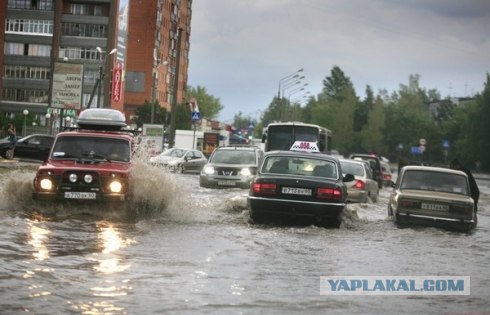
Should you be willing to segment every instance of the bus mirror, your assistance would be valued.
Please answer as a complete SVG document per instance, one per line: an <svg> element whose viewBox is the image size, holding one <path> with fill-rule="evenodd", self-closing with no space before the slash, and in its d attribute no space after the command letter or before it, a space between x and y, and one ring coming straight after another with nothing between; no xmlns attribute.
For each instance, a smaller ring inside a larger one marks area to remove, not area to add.
<svg viewBox="0 0 490 315"><path fill-rule="evenodd" d="M267 135L265 134L263 134L262 137L262 143L265 143L267 139Z"/></svg>

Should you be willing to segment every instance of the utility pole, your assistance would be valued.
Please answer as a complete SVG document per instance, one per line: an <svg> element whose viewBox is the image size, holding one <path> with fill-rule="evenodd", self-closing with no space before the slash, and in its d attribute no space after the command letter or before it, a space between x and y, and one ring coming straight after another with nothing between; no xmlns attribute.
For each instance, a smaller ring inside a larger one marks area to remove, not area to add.
<svg viewBox="0 0 490 315"><path fill-rule="evenodd" d="M182 29L178 27L177 32L177 40L176 55L177 53L176 60L176 65L174 81L173 88L173 97L171 107L170 135L169 144L169 148L173 148L175 143L176 116L177 110L177 99L179 79L180 58L181 54L181 37Z"/></svg>

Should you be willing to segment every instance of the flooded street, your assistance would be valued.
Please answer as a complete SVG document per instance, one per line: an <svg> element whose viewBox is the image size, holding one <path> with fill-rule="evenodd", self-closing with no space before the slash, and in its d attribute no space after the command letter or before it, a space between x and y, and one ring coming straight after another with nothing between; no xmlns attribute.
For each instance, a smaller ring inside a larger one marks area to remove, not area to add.
<svg viewBox="0 0 490 315"><path fill-rule="evenodd" d="M31 183L35 171L22 169L1 173L0 202L0 314L394 314L490 314L490 181L478 181L481 192L478 228L468 234L427 227L397 228L387 216L387 204L390 188L384 188L377 203L350 204L340 230L310 226L254 225L249 223L246 202L247 190L216 190L200 188L197 174L169 174L144 165L136 165L132 182L134 188L132 199L119 210L83 205L67 206L36 203L31 198ZM320 276L471 276L471 294L465 296L320 296Z"/></svg>

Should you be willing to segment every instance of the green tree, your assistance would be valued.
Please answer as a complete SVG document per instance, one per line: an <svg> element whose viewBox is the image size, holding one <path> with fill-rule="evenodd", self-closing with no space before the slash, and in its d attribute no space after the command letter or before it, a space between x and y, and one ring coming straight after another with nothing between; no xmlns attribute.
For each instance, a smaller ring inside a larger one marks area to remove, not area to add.
<svg viewBox="0 0 490 315"><path fill-rule="evenodd" d="M154 124L169 124L170 121L169 114L165 108L161 108L157 100L153 103L149 101L145 101L143 105L138 107L135 111L136 119L135 117L134 121L139 128L144 124L149 124L151 121L151 113L154 109Z"/></svg>
<svg viewBox="0 0 490 315"><path fill-rule="evenodd" d="M187 101L194 97L198 103L199 111L201 112L201 116L210 119L214 119L218 116L220 112L224 107L220 102L220 99L215 97L208 93L205 87L199 86L196 87L188 86L186 91Z"/></svg>
<svg viewBox="0 0 490 315"><path fill-rule="evenodd" d="M490 76L487 72L486 81L482 93L478 95L473 103L467 104L463 107L458 107L454 116L454 122L452 126L452 134L455 138L453 148L450 149L451 157L460 159L463 163L469 167L473 167L475 161L479 160L481 163L481 170L490 171L490 141L488 136L490 133L490 125L487 118L490 117Z"/></svg>
<svg viewBox="0 0 490 315"><path fill-rule="evenodd" d="M383 133L385 120L385 116L382 99L378 96L375 101L374 106L368 113L368 119L364 129L363 129L361 134L362 146L366 152L375 152L379 155L386 155L386 149L383 143Z"/></svg>
<svg viewBox="0 0 490 315"><path fill-rule="evenodd" d="M368 85L365 92L367 97L357 105L355 110L354 117L354 131L360 131L367 124L368 120L368 115L369 111L373 108L375 100L374 94L370 86Z"/></svg>
<svg viewBox="0 0 490 315"><path fill-rule="evenodd" d="M354 90L353 85L349 77L345 75L343 71L338 66L334 66L331 71L331 75L323 80L323 93L327 98L342 101L343 94L342 93L345 89L349 89Z"/></svg>

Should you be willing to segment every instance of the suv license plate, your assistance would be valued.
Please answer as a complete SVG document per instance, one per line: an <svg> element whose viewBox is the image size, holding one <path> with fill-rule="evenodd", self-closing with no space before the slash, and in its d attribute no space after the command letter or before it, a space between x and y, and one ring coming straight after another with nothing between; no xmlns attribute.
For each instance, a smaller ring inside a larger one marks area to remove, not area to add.
<svg viewBox="0 0 490 315"><path fill-rule="evenodd" d="M282 193L285 194L304 195L310 196L312 194L312 190L311 189L299 188L283 187L282 189Z"/></svg>
<svg viewBox="0 0 490 315"><path fill-rule="evenodd" d="M64 198L67 199L92 199L90 200L96 199L96 193L88 192L65 192L64 194Z"/></svg>
<svg viewBox="0 0 490 315"><path fill-rule="evenodd" d="M235 186L236 184L236 182L235 181L225 180L220 180L222 181L218 181L218 185L223 186Z"/></svg>

